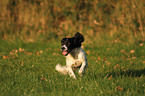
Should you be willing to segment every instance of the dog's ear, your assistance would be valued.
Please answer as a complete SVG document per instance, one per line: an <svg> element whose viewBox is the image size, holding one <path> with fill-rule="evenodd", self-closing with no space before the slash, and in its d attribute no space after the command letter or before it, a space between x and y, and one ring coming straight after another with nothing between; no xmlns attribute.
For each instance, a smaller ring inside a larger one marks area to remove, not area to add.
<svg viewBox="0 0 145 96"><path fill-rule="evenodd" d="M84 39L83 35L78 32L77 32L74 37L74 43L76 47L81 47L81 43L85 40Z"/></svg>
<svg viewBox="0 0 145 96"><path fill-rule="evenodd" d="M84 41L84 36L78 32L77 32L74 37L76 38L79 43L85 42Z"/></svg>

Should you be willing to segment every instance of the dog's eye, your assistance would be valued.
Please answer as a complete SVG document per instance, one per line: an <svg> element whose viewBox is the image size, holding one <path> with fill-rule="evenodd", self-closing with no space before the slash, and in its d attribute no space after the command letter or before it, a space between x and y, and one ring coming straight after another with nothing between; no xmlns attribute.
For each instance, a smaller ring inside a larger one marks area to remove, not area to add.
<svg viewBox="0 0 145 96"><path fill-rule="evenodd" d="M66 43L69 45L70 45L70 42Z"/></svg>
<svg viewBox="0 0 145 96"><path fill-rule="evenodd" d="M64 43L64 41L61 41L62 46Z"/></svg>

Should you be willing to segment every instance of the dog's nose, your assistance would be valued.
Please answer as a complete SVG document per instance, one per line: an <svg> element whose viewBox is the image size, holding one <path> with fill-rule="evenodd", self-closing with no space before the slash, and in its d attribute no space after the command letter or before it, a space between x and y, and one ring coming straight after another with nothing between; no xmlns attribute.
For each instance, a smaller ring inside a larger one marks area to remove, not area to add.
<svg viewBox="0 0 145 96"><path fill-rule="evenodd" d="M65 48L66 47L61 47L62 52Z"/></svg>

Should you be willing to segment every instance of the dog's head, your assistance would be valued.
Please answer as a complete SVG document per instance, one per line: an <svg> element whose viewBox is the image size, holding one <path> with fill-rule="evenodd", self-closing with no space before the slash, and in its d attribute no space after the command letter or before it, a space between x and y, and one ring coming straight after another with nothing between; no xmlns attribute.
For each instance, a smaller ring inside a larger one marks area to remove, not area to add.
<svg viewBox="0 0 145 96"><path fill-rule="evenodd" d="M66 56L74 49L80 47L81 47L81 43L85 40L84 39L83 35L78 32L77 32L74 37L70 38L62 38L61 43L61 50L63 55Z"/></svg>

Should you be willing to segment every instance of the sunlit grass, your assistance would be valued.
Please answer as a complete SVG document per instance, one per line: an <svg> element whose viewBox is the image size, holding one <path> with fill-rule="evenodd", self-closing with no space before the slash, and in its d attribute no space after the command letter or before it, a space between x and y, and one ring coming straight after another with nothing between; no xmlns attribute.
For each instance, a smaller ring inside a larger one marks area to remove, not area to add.
<svg viewBox="0 0 145 96"><path fill-rule="evenodd" d="M94 96L98 95L105 96L119 95L136 96L141 95L145 93L145 76L145 50L144 52L145 46L144 39L145 21L144 23L145 12L144 8L145 2L144 0L92 0L89 1L85 0L68 0L70 1L61 0L0 0L0 22L1 20L0 27L0 95L5 96L13 95L16 96L24 95L28 96L39 95L70 96ZM85 37L85 41L82 46L86 53L88 59L89 65L86 71L86 75L82 78L79 77L76 71L77 81L67 76L62 75L55 71L55 67L58 63L65 66L65 57L61 55L60 48L60 41L63 36L71 36L78 31L82 33Z"/></svg>
<svg viewBox="0 0 145 96"><path fill-rule="evenodd" d="M56 71L55 72L55 67L58 63L65 66L65 57L61 53L59 49L60 45L59 40L49 41L45 42L24 43L23 41L15 41L11 42L9 41L1 40L0 47L0 93L2 95L57 95L61 96L64 95L68 95L72 96L77 95L90 95L94 96L99 95L140 95L145 93L144 81L145 79L145 64L144 66L145 61L144 56L145 52L144 50L145 48L144 43L140 43L132 44L125 45L121 43L105 43L105 42L98 46L99 40L95 44L91 44L85 43L83 45L84 49L87 54L89 65L83 78L81 78L77 75L78 79L76 81L68 76L62 75Z"/></svg>

